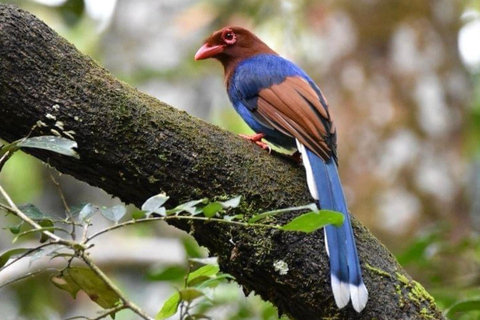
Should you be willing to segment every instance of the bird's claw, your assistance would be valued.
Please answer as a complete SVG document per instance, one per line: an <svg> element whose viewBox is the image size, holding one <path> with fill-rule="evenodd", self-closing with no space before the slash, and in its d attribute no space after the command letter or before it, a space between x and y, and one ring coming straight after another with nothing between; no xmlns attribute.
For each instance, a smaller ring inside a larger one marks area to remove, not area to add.
<svg viewBox="0 0 480 320"><path fill-rule="evenodd" d="M256 133L258 134L249 135L243 134L239 134L239 136L243 138L253 142L264 150L268 151L269 155L270 154L272 150L270 146L268 144L261 141L265 136L265 134L261 133Z"/></svg>
<svg viewBox="0 0 480 320"><path fill-rule="evenodd" d="M298 164L302 164L302 156L300 152L299 151L295 151L290 157Z"/></svg>

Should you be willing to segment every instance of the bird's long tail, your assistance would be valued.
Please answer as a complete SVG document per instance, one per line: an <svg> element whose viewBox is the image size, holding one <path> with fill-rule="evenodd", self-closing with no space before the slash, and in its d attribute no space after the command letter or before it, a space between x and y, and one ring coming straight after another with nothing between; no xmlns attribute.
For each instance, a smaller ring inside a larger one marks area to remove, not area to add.
<svg viewBox="0 0 480 320"><path fill-rule="evenodd" d="M326 209L340 212L345 216L343 225L339 227L329 225L324 228L327 253L330 259L331 277L331 283L335 301L338 307L342 308L347 305L350 299L355 310L359 312L363 310L368 300L368 292L363 282L360 265L347 206L336 164L334 160L325 161L312 152L297 140L298 149L302 155L303 163L305 167L307 176L308 186L313 198L317 201L321 209Z"/></svg>

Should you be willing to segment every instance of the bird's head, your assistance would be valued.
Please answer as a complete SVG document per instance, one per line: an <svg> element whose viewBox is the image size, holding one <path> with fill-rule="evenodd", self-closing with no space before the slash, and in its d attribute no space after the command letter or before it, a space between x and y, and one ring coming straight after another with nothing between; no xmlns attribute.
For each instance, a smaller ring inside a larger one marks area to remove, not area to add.
<svg viewBox="0 0 480 320"><path fill-rule="evenodd" d="M276 54L273 50L268 47L265 43L248 30L241 27L229 26L216 31L208 38L206 39L204 45L195 53L195 60L201 60L211 58L217 59L226 67L230 64L235 64L240 61L255 55L265 53Z"/></svg>

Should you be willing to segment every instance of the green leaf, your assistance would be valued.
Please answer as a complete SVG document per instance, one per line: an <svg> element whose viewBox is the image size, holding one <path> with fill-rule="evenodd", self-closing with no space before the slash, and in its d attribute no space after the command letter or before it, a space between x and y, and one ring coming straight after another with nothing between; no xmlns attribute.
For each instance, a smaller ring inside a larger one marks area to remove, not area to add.
<svg viewBox="0 0 480 320"><path fill-rule="evenodd" d="M223 216L223 218L226 222L227 221L242 220L244 217L244 215L242 214L236 214L238 215L231 216L227 215Z"/></svg>
<svg viewBox="0 0 480 320"><path fill-rule="evenodd" d="M232 208L236 208L240 204L241 198L241 196L238 196L236 197L223 202L220 202L220 203L224 209Z"/></svg>
<svg viewBox="0 0 480 320"><path fill-rule="evenodd" d="M187 288L180 290L180 296L182 301L186 301L190 302L199 297L204 296L204 294L201 290L194 288Z"/></svg>
<svg viewBox="0 0 480 320"><path fill-rule="evenodd" d="M164 216L165 215L164 210L159 210L162 206L169 198L165 193L161 193L151 197L144 202L141 208L141 210L146 212L147 218L152 213L157 213Z"/></svg>
<svg viewBox="0 0 480 320"><path fill-rule="evenodd" d="M18 140L6 145L5 145L0 148L0 171L3 167L3 166L14 153L19 150L18 143L22 140Z"/></svg>
<svg viewBox="0 0 480 320"><path fill-rule="evenodd" d="M30 261L31 263L37 260L48 256L52 257L56 255L63 247L64 246L56 245L54 246L50 246L46 248L41 249L36 251L30 255Z"/></svg>
<svg viewBox="0 0 480 320"><path fill-rule="evenodd" d="M254 216L248 220L248 223L253 223L263 219L269 216L277 215L278 214L282 213L309 209L307 210L314 211L318 211L318 210L317 206L313 203L308 205L302 206L285 208L276 210L274 210L262 213Z"/></svg>
<svg viewBox="0 0 480 320"><path fill-rule="evenodd" d="M205 206L202 210L203 214L207 217L210 218L216 216L214 215L223 209L223 208L222 204L218 202L212 202Z"/></svg>
<svg viewBox="0 0 480 320"><path fill-rule="evenodd" d="M52 220L48 219L44 219L40 221L39 220L39 225L43 227L44 228L49 228L52 232L53 234L54 230L54 224ZM42 233L40 235L40 243L43 243L49 239L49 237Z"/></svg>
<svg viewBox="0 0 480 320"><path fill-rule="evenodd" d="M59 275L51 278L52 283L59 288L70 293L74 300L79 290L83 290L90 298L94 302L101 306L102 308L107 309L115 307L120 299L120 298L100 277L89 268L75 267L71 267L66 269Z"/></svg>
<svg viewBox="0 0 480 320"><path fill-rule="evenodd" d="M199 258L189 258L188 261L189 261L192 268L196 268L198 269L201 267L208 265L218 265L218 259L214 257L203 258L201 257Z"/></svg>
<svg viewBox="0 0 480 320"><path fill-rule="evenodd" d="M13 226L9 226L8 229L9 229L11 233L16 235L20 232L22 224L24 223L22 222L17 225Z"/></svg>
<svg viewBox="0 0 480 320"><path fill-rule="evenodd" d="M165 207L161 207L157 209L152 212L153 213L157 214L163 217L167 215L167 212ZM148 216L150 214L149 212Z"/></svg>
<svg viewBox="0 0 480 320"><path fill-rule="evenodd" d="M63 137L51 136L40 136L36 137L33 137L21 140L18 144L19 147L24 147L42 149L52 151L61 154L74 157L78 159L80 155L72 148L77 148L77 143L74 141Z"/></svg>
<svg viewBox="0 0 480 320"><path fill-rule="evenodd" d="M480 310L480 298L475 298L477 299L473 299L463 300L455 303L449 308L445 311L445 315L448 317L453 317L455 313L459 312L478 311Z"/></svg>
<svg viewBox="0 0 480 320"><path fill-rule="evenodd" d="M407 265L411 263L415 263L416 265L425 263L426 253L429 247L434 244L440 241L439 233L437 232L432 232L414 240L414 242L408 246L404 252L397 255L396 256L399 262L402 266Z"/></svg>
<svg viewBox="0 0 480 320"><path fill-rule="evenodd" d="M174 282L179 281L183 279L187 273L185 266L181 265L172 265L174 266L169 266L165 268L151 272L147 275L147 279L154 281L170 281Z"/></svg>
<svg viewBox="0 0 480 320"><path fill-rule="evenodd" d="M47 216L34 205L30 203L22 206L17 207L23 212L23 213L33 220L37 221L45 219Z"/></svg>
<svg viewBox="0 0 480 320"><path fill-rule="evenodd" d="M201 213L202 209L195 207L199 204L201 203L205 203L209 200L207 199L202 199L198 200L194 200L187 202L167 211L167 215L174 214L178 214L185 211L186 212L190 213L191 215L195 215Z"/></svg>
<svg viewBox="0 0 480 320"><path fill-rule="evenodd" d="M101 214L106 218L116 223L118 223L121 218L126 214L127 210L125 206L123 205L115 205L115 206L108 208L102 208L101 210Z"/></svg>
<svg viewBox="0 0 480 320"><path fill-rule="evenodd" d="M62 290L66 291L71 295L73 299L76 299L77 292L81 290L80 286L72 279L67 275L63 275L65 276L52 276L50 277L50 281L58 288Z"/></svg>
<svg viewBox="0 0 480 320"><path fill-rule="evenodd" d="M0 151L0 158L4 156L8 153L17 151L19 149L17 145L22 140L20 139L9 144L3 145L1 146Z"/></svg>
<svg viewBox="0 0 480 320"><path fill-rule="evenodd" d="M12 256L19 255L31 250L31 248L15 248L17 249L12 249L5 252L0 255L0 268L4 266Z"/></svg>
<svg viewBox="0 0 480 320"><path fill-rule="evenodd" d="M189 286L196 284L199 282L194 280L201 277L202 282L211 278L211 277L216 275L219 271L220 270L218 265L213 265L209 264L201 267L193 272L190 273L187 278L187 282Z"/></svg>
<svg viewBox="0 0 480 320"><path fill-rule="evenodd" d="M186 254L189 258L197 258L201 257L205 255L205 252L191 236L185 236L187 237L182 237L182 243L184 247Z"/></svg>
<svg viewBox="0 0 480 320"><path fill-rule="evenodd" d="M69 259L77 256L74 255L76 254L68 253L57 253L59 254L55 254L51 255L51 259L49 260L52 260L56 258L65 258Z"/></svg>
<svg viewBox="0 0 480 320"><path fill-rule="evenodd" d="M160 311L158 313L155 318L155 320L161 320L166 319L174 315L177 311L180 301L180 294L179 292L175 292L170 298L166 300Z"/></svg>
<svg viewBox="0 0 480 320"><path fill-rule="evenodd" d="M84 207L89 203L85 202L81 202L81 203L74 205L70 206L70 214L71 216L75 216L79 215L79 214Z"/></svg>
<svg viewBox="0 0 480 320"><path fill-rule="evenodd" d="M88 203L80 210L79 215L79 219L82 219L80 220L85 221L89 219L94 215L100 211L100 208L90 203Z"/></svg>
<svg viewBox="0 0 480 320"><path fill-rule="evenodd" d="M219 274L216 276L202 281L201 283L195 284L195 287L200 288L210 287L214 287L218 285L219 283L224 282L225 279L228 279L235 280L235 276L234 278L232 275L224 273L220 274ZM192 281L192 283L195 283L197 281ZM197 278L198 279L202 277Z"/></svg>
<svg viewBox="0 0 480 320"><path fill-rule="evenodd" d="M140 210L137 210L132 213L132 218L135 220L142 219L146 218L146 216L145 212Z"/></svg>
<svg viewBox="0 0 480 320"><path fill-rule="evenodd" d="M344 219L343 214L334 211L326 210L322 210L317 212L309 212L301 215L295 218L290 222L279 229L289 231L299 231L309 233L319 229L327 225L332 224L338 226L342 224Z"/></svg>
<svg viewBox="0 0 480 320"><path fill-rule="evenodd" d="M21 237L22 237L29 234L42 232L43 231L52 231L56 230L61 231L68 233L65 229L58 227L43 227L39 229L32 229L22 232L15 237L12 241L14 243Z"/></svg>

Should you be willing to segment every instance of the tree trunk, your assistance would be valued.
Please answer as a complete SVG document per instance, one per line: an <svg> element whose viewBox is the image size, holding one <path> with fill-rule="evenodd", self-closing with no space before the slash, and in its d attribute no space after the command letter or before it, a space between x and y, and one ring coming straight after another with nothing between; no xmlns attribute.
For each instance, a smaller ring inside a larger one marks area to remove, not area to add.
<svg viewBox="0 0 480 320"><path fill-rule="evenodd" d="M312 202L307 191L303 168L286 158L278 155L271 156L250 143L142 93L115 78L90 58L81 54L71 45L34 16L13 6L0 4L0 138L10 141L26 136L37 121L42 121L46 126L35 129L32 135L46 135L55 132L73 135L78 144L79 160L44 151L26 150L58 169L120 198L125 202L139 206L149 197L162 191L171 197L171 206L188 199L228 197L242 194L243 200L239 212L249 215L269 210ZM366 228L353 219L354 230L365 279L370 296L366 309L359 315L349 306L339 311L336 307L331 293L328 259L325 251L322 231L306 234L262 229L233 227L214 223L183 224L178 226L192 233L198 242L218 257L223 270L235 276L238 282L248 291L253 290L294 319L445 319L432 298L421 285L411 279L381 243L370 234ZM274 261L285 261L290 269L286 275L280 275L274 268ZM274 223L283 223L293 216L287 213Z"/></svg>

